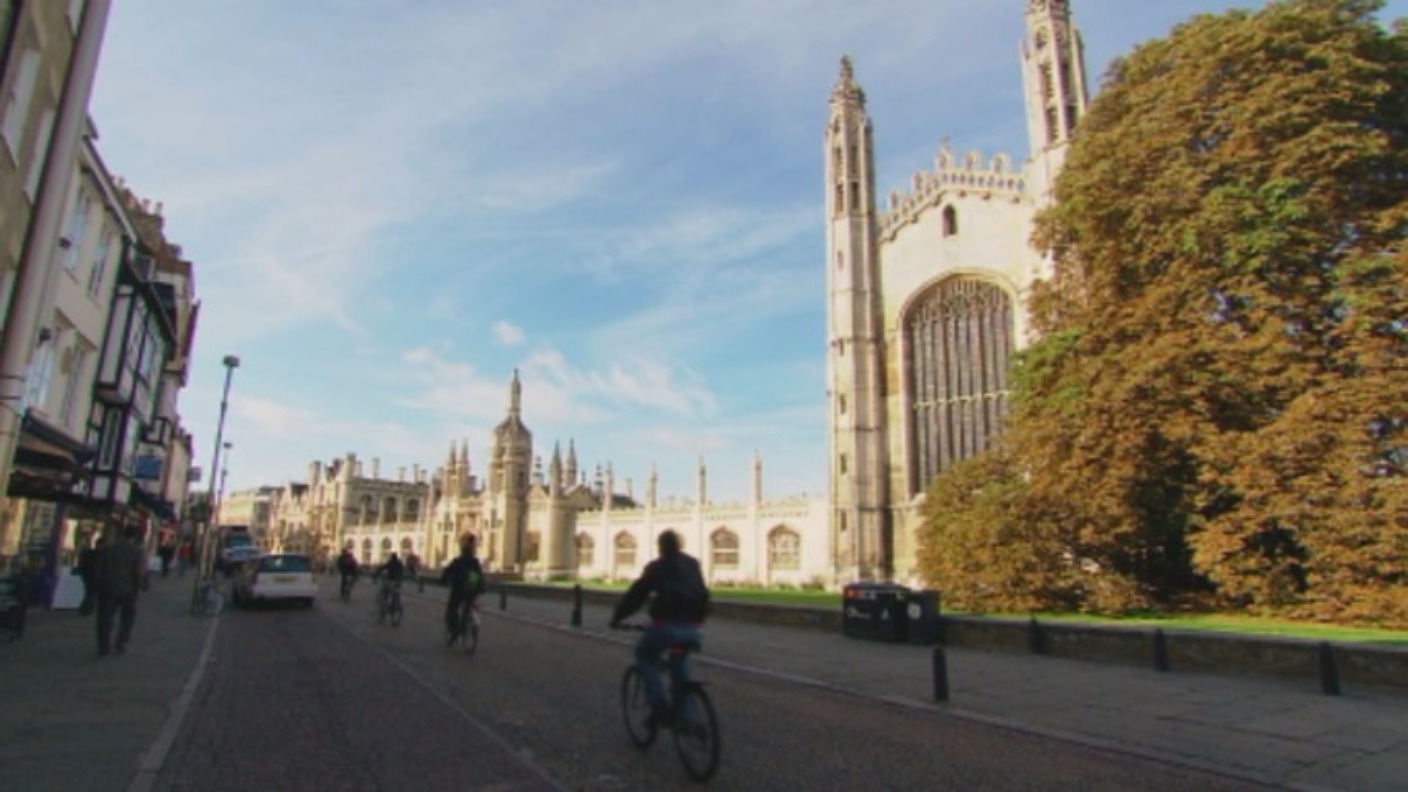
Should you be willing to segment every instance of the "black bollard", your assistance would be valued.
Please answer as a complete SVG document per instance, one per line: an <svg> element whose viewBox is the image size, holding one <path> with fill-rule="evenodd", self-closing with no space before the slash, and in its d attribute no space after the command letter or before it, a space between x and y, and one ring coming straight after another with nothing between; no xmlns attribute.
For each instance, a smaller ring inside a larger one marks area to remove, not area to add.
<svg viewBox="0 0 1408 792"><path fill-rule="evenodd" d="M507 606L507 590L506 586L500 586L499 590L500 596L500 610L506 610Z"/></svg>
<svg viewBox="0 0 1408 792"><path fill-rule="evenodd" d="M1157 671L1165 672L1169 671L1169 661L1168 657L1166 637L1162 628L1156 628L1153 633L1152 641L1153 647L1153 658L1154 666Z"/></svg>
<svg viewBox="0 0 1408 792"><path fill-rule="evenodd" d="M935 701L943 702L949 699L949 691L945 650L943 644L939 644L934 647L932 655L933 693Z"/></svg>
<svg viewBox="0 0 1408 792"><path fill-rule="evenodd" d="M573 608L571 616L571 625L575 627L581 627L582 623L582 588L580 584L575 584L573 591Z"/></svg>
<svg viewBox="0 0 1408 792"><path fill-rule="evenodd" d="M1318 647L1319 673L1322 693L1329 695L1337 695L1341 693L1337 669L1332 646L1329 642L1321 642Z"/></svg>
<svg viewBox="0 0 1408 792"><path fill-rule="evenodd" d="M1034 654L1045 654L1045 636L1039 624L1033 615L1030 619L1028 627L1028 638L1029 650Z"/></svg>

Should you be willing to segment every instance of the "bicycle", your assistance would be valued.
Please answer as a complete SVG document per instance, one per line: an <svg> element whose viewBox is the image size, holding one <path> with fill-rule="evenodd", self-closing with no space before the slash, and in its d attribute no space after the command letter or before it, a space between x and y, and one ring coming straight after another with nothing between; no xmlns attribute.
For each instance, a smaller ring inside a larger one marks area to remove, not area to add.
<svg viewBox="0 0 1408 792"><path fill-rule="evenodd" d="M342 577L340 584L340 597L343 602L349 602L351 598L351 592L356 583L357 579L357 575L347 575Z"/></svg>
<svg viewBox="0 0 1408 792"><path fill-rule="evenodd" d="M191 614L199 616L216 616L223 610L225 599L219 583L210 575L201 577L196 586L191 603Z"/></svg>
<svg viewBox="0 0 1408 792"><path fill-rule="evenodd" d="M480 625L477 603L466 598L458 607L456 627L446 626L446 645L452 647L458 640L466 654L473 654L477 648Z"/></svg>
<svg viewBox="0 0 1408 792"><path fill-rule="evenodd" d="M661 727L673 732L677 753L688 776L696 782L708 781L717 770L721 751L720 731L716 713L704 682L688 677L687 666L685 679L675 679L670 658L681 659L700 649L700 643L674 642L668 646L667 655L658 658L662 674L669 680L666 686L667 708L670 716L666 722L658 723L654 717L640 670L633 661L623 673L620 690L622 713L628 736L637 747L643 750L653 745ZM637 632L644 631L645 627L637 624L621 624L618 629Z"/></svg>
<svg viewBox="0 0 1408 792"><path fill-rule="evenodd" d="M399 582L387 582L378 596L378 624L389 620L393 627L398 627L404 615L404 607L402 602Z"/></svg>

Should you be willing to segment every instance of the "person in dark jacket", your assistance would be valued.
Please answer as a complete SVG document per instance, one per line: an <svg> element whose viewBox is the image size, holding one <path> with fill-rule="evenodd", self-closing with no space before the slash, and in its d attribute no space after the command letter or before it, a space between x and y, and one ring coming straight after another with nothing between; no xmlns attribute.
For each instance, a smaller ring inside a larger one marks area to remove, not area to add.
<svg viewBox="0 0 1408 792"><path fill-rule="evenodd" d="M466 603L473 609L476 598L486 589L486 582L481 562L476 555L476 538L471 535L466 537L461 545L461 554L447 565L443 571L440 580L441 584L447 587L449 593L445 615L447 635L451 640L458 637L461 609Z"/></svg>
<svg viewBox="0 0 1408 792"><path fill-rule="evenodd" d="M115 647L118 654L124 653L132 631L136 613L136 601L143 577L144 553L137 543L138 530L131 525L123 529L122 537L109 543L98 552L95 564L95 580L97 603L97 638L99 655L109 655L114 614L118 615L119 621Z"/></svg>
<svg viewBox="0 0 1408 792"><path fill-rule="evenodd" d="M76 571L83 585L83 598L78 609L78 615L85 616L93 612L95 604L95 573L97 556L104 543L103 538L98 538L95 544L86 544L78 555Z"/></svg>
<svg viewBox="0 0 1408 792"><path fill-rule="evenodd" d="M700 627L708 614L710 594L697 560L682 551L679 535L667 530L657 538L659 557L648 564L617 604L610 622L612 629L649 602L650 624L643 630L635 648L636 664L641 674L656 723L668 724L670 720L658 667L659 658L673 643L684 643L696 646L700 643ZM687 654L670 654L671 674L677 679L688 679Z"/></svg>

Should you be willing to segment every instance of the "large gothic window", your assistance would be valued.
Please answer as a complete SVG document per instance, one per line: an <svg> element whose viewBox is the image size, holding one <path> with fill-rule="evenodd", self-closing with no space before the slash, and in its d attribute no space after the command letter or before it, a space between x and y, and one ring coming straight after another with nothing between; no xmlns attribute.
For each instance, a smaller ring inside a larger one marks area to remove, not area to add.
<svg viewBox="0 0 1408 792"><path fill-rule="evenodd" d="M618 568L626 569L635 567L637 543L632 535L625 533L619 533L615 539L615 563Z"/></svg>
<svg viewBox="0 0 1408 792"><path fill-rule="evenodd" d="M784 526L779 526L771 531L768 538L769 556L769 564L772 569L800 569L800 536L794 531Z"/></svg>
<svg viewBox="0 0 1408 792"><path fill-rule="evenodd" d="M712 534L711 539L712 565L717 568L737 568L739 560L739 538L736 534L726 529L722 528Z"/></svg>
<svg viewBox="0 0 1408 792"><path fill-rule="evenodd" d="M969 278L953 278L940 283L918 301L904 321L908 383L911 494L921 492L939 472L984 450L992 437L999 433L1008 398L1007 370L1013 346L1013 312L1011 300L1004 290L991 283Z"/></svg>

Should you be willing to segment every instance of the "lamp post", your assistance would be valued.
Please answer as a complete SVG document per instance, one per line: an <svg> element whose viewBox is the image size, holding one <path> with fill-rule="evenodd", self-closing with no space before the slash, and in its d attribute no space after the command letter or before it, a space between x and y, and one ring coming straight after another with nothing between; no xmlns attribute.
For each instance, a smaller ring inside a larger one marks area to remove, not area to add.
<svg viewBox="0 0 1408 792"><path fill-rule="evenodd" d="M223 500L225 492L225 486L229 468L229 457L232 446L232 442L226 441L222 444L224 451L223 461L221 466L219 487L214 506L214 524L217 528L222 524L221 519L223 516Z"/></svg>
<svg viewBox="0 0 1408 792"><path fill-rule="evenodd" d="M199 573L196 577L194 594L199 591L200 582L211 575L212 550L211 552L213 522L215 517L216 482L218 475L224 425L227 412L229 393L234 369L241 363L236 355L226 355L222 362L226 370L213 451L212 466L206 501L206 517L201 536Z"/></svg>

